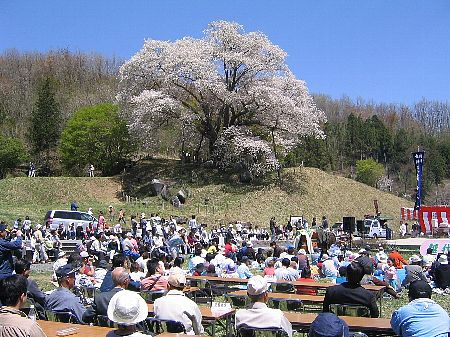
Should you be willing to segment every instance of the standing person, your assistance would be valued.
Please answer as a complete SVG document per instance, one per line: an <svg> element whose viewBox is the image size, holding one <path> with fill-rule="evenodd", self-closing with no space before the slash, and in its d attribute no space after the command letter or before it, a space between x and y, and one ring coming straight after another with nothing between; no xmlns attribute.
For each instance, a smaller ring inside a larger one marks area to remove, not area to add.
<svg viewBox="0 0 450 337"><path fill-rule="evenodd" d="M0 280L0 289L3 289L0 293L0 300L3 305L0 309L0 336L6 336L4 337L15 336L40 337L46 337L45 334L36 322L30 319L20 310L25 304L27 300L27 279L21 275L13 275Z"/></svg>
<svg viewBox="0 0 450 337"><path fill-rule="evenodd" d="M71 211L77 211L79 207L77 202L76 201L72 201L70 207L71 205Z"/></svg>
<svg viewBox="0 0 450 337"><path fill-rule="evenodd" d="M392 315L391 322L391 326L396 335L404 337L412 337L417 336L426 337L430 336L437 337L447 337L450 330L450 323L448 314L441 306L431 299L432 290L428 283L420 280L410 283L408 294L410 302L406 305L395 311Z"/></svg>
<svg viewBox="0 0 450 337"><path fill-rule="evenodd" d="M103 211L99 211L98 222L98 226L97 231L99 232L103 232L104 230L105 222L105 218L103 214Z"/></svg>
<svg viewBox="0 0 450 337"><path fill-rule="evenodd" d="M22 229L25 239L30 239L31 237L31 221L28 215L27 217L26 215L25 219L22 224Z"/></svg>
<svg viewBox="0 0 450 337"><path fill-rule="evenodd" d="M322 224L321 224L323 229L327 229L329 226L329 222L326 216L323 216L322 219Z"/></svg>
<svg viewBox="0 0 450 337"><path fill-rule="evenodd" d="M32 262L34 263L45 262L49 259L46 253L44 242L44 238L41 229L42 226L38 223L35 228L35 230L32 236L32 246L34 246L34 252Z"/></svg>
<svg viewBox="0 0 450 337"><path fill-rule="evenodd" d="M192 215L191 219L190 219L188 224L191 231L195 232L197 228L197 223L196 216L194 215Z"/></svg>
<svg viewBox="0 0 450 337"><path fill-rule="evenodd" d="M16 235L16 240L10 241L6 239L7 235L7 228L6 224L0 224L0 279L3 279L11 275L12 275L14 269L13 266L13 251L22 249L22 232L19 230L17 230Z"/></svg>
<svg viewBox="0 0 450 337"><path fill-rule="evenodd" d="M95 176L94 173L95 169L93 165L91 163L88 168L89 177L93 177Z"/></svg>
<svg viewBox="0 0 450 337"><path fill-rule="evenodd" d="M111 204L108 208L109 220L110 223L113 223L115 219L115 210L113 206Z"/></svg>
<svg viewBox="0 0 450 337"><path fill-rule="evenodd" d="M118 220L119 224L121 224L125 225L126 224L125 217L125 211L122 209L119 210Z"/></svg>

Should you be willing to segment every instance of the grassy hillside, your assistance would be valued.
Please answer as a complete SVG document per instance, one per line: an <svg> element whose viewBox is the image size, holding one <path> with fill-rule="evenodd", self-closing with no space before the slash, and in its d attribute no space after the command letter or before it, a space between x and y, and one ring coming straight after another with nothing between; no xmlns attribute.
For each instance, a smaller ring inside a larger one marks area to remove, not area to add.
<svg viewBox="0 0 450 337"><path fill-rule="evenodd" d="M32 179L26 178L15 178L0 180L0 219L11 221L18 217L29 215L34 222L41 222L47 209L68 209L72 200L76 200L83 211L92 206L95 212L106 209L110 203L117 209L125 208L127 215L139 212L151 213L158 212L161 216L198 214L198 219L203 222L212 224L234 220L249 221L256 225L267 225L271 216L275 216L280 223L287 222L289 215L305 215L310 222L313 216L319 218L323 215L328 216L331 222L341 221L343 216L355 216L360 219L364 214L373 213L373 200L377 199L382 213L393 217L398 220L401 206L412 206L411 202L380 191L346 178L335 176L314 168L288 169L284 171L284 184L281 188L272 183L265 186L250 186L227 182L210 170L202 169L180 169L178 161L153 161L135 168L129 175L124 177L124 188L128 194L139 197L138 203L125 203L118 199L122 189L119 178L69 178L63 177L49 178L37 177ZM159 197L148 197L149 183L154 178L163 179L172 184L171 190L175 193L180 188L187 190L190 196L186 204L178 210ZM205 207L205 198L210 200Z"/></svg>

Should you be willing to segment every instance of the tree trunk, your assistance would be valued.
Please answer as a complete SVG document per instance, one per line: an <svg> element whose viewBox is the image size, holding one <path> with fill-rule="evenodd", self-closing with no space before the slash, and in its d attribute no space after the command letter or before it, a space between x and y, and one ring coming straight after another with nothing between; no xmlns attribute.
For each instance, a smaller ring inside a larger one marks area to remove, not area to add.
<svg viewBox="0 0 450 337"><path fill-rule="evenodd" d="M277 170L277 177L278 183L281 187L282 182L281 171L281 164L279 163L278 156L276 149L276 145L274 137L274 128L272 128L271 131L272 141L273 149L275 157L279 164Z"/></svg>

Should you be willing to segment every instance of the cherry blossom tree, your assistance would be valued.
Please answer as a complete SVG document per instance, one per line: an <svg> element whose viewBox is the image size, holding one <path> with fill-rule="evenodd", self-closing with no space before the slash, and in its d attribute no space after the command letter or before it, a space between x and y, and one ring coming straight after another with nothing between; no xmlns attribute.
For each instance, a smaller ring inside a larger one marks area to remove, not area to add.
<svg viewBox="0 0 450 337"><path fill-rule="evenodd" d="M229 133L238 132L235 140L240 139L249 146L253 145L260 148L265 141L275 156L273 168L278 167L276 149L288 150L299 142L299 136L309 135L324 137L319 125L325 121L324 113L318 110L303 81L297 79L289 69L285 61L287 54L279 47L273 44L264 34L257 32L246 33L241 25L232 22L218 21L211 23L204 33L204 38L198 39L187 37L173 42L154 40L146 40L142 49L121 67L119 74L120 83L117 98L122 106L132 132L146 132L146 141L151 142L152 135L158 135L155 131L164 123L175 120L186 135L186 130L198 139L207 141L207 148L210 155L217 149L216 142L223 132L230 128ZM227 146L231 149L239 146ZM221 139L232 139L228 136Z"/></svg>

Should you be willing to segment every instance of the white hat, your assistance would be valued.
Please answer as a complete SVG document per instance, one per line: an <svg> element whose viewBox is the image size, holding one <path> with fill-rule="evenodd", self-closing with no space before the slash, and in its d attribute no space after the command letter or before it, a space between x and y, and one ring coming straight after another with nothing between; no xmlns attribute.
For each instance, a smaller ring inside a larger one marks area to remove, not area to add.
<svg viewBox="0 0 450 337"><path fill-rule="evenodd" d="M66 252L62 250L60 250L58 254L59 259L60 258L65 256L66 254Z"/></svg>
<svg viewBox="0 0 450 337"><path fill-rule="evenodd" d="M306 255L306 253L305 249L301 249L297 252L299 253L297 254Z"/></svg>
<svg viewBox="0 0 450 337"><path fill-rule="evenodd" d="M113 208L112 204L111 206L110 204L108 208Z"/></svg>
<svg viewBox="0 0 450 337"><path fill-rule="evenodd" d="M247 243L247 247L253 247L253 243L252 242L248 242L250 243Z"/></svg>
<svg viewBox="0 0 450 337"><path fill-rule="evenodd" d="M323 254L322 257L323 262L324 261L328 259L329 259L329 255L327 254Z"/></svg>
<svg viewBox="0 0 450 337"><path fill-rule="evenodd" d="M412 263L414 263L422 261L422 259L417 255L413 255L409 258L409 262Z"/></svg>
<svg viewBox="0 0 450 337"><path fill-rule="evenodd" d="M179 273L174 273L170 275L168 279L168 283L172 286L176 288L183 288L186 283L186 279L185 274L177 272Z"/></svg>
<svg viewBox="0 0 450 337"><path fill-rule="evenodd" d="M362 248L357 252L360 254L365 254L367 251L363 248Z"/></svg>
<svg viewBox="0 0 450 337"><path fill-rule="evenodd" d="M259 295L264 293L268 291L269 287L269 284L266 279L259 275L257 275L252 277L248 280L247 287L247 293L250 295Z"/></svg>
<svg viewBox="0 0 450 337"><path fill-rule="evenodd" d="M448 264L448 260L447 256L443 254L442 256L441 254L438 260L439 263L442 264Z"/></svg>
<svg viewBox="0 0 450 337"><path fill-rule="evenodd" d="M81 253L80 251L80 256L83 258L89 257L89 255L87 251L82 251Z"/></svg>
<svg viewBox="0 0 450 337"><path fill-rule="evenodd" d="M233 224L229 224L229 228L233 228Z"/></svg>
<svg viewBox="0 0 450 337"><path fill-rule="evenodd" d="M36 230L39 230L42 226L39 224L36 225Z"/></svg>
<svg viewBox="0 0 450 337"><path fill-rule="evenodd" d="M147 318L148 314L148 308L146 303L144 299L137 293L132 291L126 290L121 290L114 295L111 299L108 306L107 313L108 318L112 321L118 324L127 326L136 324L143 321Z"/></svg>
<svg viewBox="0 0 450 337"><path fill-rule="evenodd" d="M387 263L387 259L388 259L387 255L381 255L379 258L379 262L382 263Z"/></svg>
<svg viewBox="0 0 450 337"><path fill-rule="evenodd" d="M141 213L141 218L145 218L145 213Z"/></svg>
<svg viewBox="0 0 450 337"><path fill-rule="evenodd" d="M127 237L132 237L133 236L131 232L129 232L125 235L127 235Z"/></svg>

